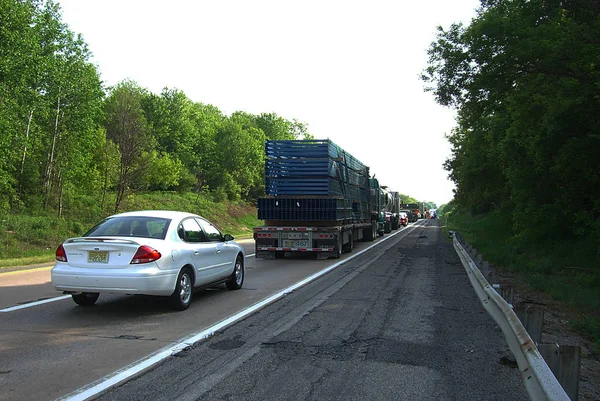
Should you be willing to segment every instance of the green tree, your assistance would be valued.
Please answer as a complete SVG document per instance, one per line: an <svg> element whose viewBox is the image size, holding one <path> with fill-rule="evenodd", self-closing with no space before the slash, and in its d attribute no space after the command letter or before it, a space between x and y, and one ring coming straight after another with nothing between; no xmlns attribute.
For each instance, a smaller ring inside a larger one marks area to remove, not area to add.
<svg viewBox="0 0 600 401"><path fill-rule="evenodd" d="M474 213L509 207L514 210L515 233L522 238L535 238L549 241L593 235L600 240L600 177L597 173L600 169L600 99L597 95L600 59L597 39L600 35L600 9L597 2L571 1L514 0L510 1L486 0L469 26L454 24L447 31L439 27L437 39L429 49L429 65L423 75L428 90L432 91L440 104L458 108L458 125L449 138L454 152L445 165L457 186L456 201Z"/></svg>
<svg viewBox="0 0 600 401"><path fill-rule="evenodd" d="M102 92L96 68L88 62L89 53L84 42L73 34L62 21L59 7L54 1L18 1L2 0L0 4L1 25L0 30L0 129L7 134L0 137L0 150L3 156L0 160L0 203L5 209L16 195L20 206L30 207L39 204L46 209L52 201L61 214L62 208L63 184L68 183L74 171L79 170L77 180L84 174L93 170L86 158L90 135L96 132Z"/></svg>
<svg viewBox="0 0 600 401"><path fill-rule="evenodd" d="M44 209L54 198L60 215L62 210L64 184L78 183L80 190L86 192L98 189L89 185L80 185L84 183L90 184L99 182L99 173L93 163L93 149L100 146L99 133L98 128L100 124L103 92L96 67L88 62L89 54L85 45L80 38L67 35L61 51L56 57L56 73L46 95L55 101L55 109L49 121L46 149L46 160L42 186L45 190Z"/></svg>
<svg viewBox="0 0 600 401"><path fill-rule="evenodd" d="M29 59L36 41L32 28L35 6L29 2L24 2L12 0L0 0L0 132L4 133L0 137L0 212L6 212L16 193L15 188L17 184L17 170L20 146L25 129L23 116L28 108L26 104L26 71L28 71Z"/></svg>
<svg viewBox="0 0 600 401"><path fill-rule="evenodd" d="M148 126L141 106L142 100L147 94L146 90L133 81L123 81L111 89L105 104L106 124L105 122L107 138L115 143L119 149L120 157L118 172L118 179L116 187L115 213L118 211L126 191L139 184L135 179L140 177L137 170L143 170L147 167L144 163L143 153L153 148L153 139L148 133Z"/></svg>
<svg viewBox="0 0 600 401"><path fill-rule="evenodd" d="M215 177L221 167L217 139L222 126L227 119L217 107L200 103L194 103L192 110L192 114L191 118L195 128L195 134L191 141L191 152L196 156L191 158L187 165L188 169L193 175L196 181L196 191L215 189L210 186L210 182L215 180Z"/></svg>
<svg viewBox="0 0 600 401"><path fill-rule="evenodd" d="M233 118L223 123L217 136L216 144L218 163L219 168L215 169L210 184L211 188L216 189L221 188L230 200L244 199L248 200L250 196L260 192L260 188L263 188L264 150L265 137L263 131L256 128L245 129Z"/></svg>

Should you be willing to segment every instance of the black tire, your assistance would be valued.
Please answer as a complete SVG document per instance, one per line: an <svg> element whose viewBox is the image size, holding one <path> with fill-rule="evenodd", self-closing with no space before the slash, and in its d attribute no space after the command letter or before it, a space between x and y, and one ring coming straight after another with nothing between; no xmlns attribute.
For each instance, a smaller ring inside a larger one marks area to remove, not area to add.
<svg viewBox="0 0 600 401"><path fill-rule="evenodd" d="M245 272L243 260L241 256L238 256L235 263L234 270L232 274L226 283L228 290L237 290L242 288L244 280Z"/></svg>
<svg viewBox="0 0 600 401"><path fill-rule="evenodd" d="M90 306L94 304L96 304L95 303L99 297L99 293L90 293L82 292L84 293L76 294L72 294L72 298L75 303L81 306Z"/></svg>
<svg viewBox="0 0 600 401"><path fill-rule="evenodd" d="M398 219L394 219L392 222L392 230L397 230L399 227L399 223Z"/></svg>
<svg viewBox="0 0 600 401"><path fill-rule="evenodd" d="M344 244L343 248L343 252L348 253L352 252L353 248L353 238L354 237L350 236L350 239L348 243Z"/></svg>
<svg viewBox="0 0 600 401"><path fill-rule="evenodd" d="M176 310L182 311L187 309L190 305L192 301L193 295L193 276L191 270L188 268L183 268L180 272L177 280L175 289L173 293L169 298L169 303L171 307Z"/></svg>
<svg viewBox="0 0 600 401"><path fill-rule="evenodd" d="M341 232L340 235L338 238L337 243L335 247L334 256L337 260L338 259L341 257L342 249L342 243Z"/></svg>
<svg viewBox="0 0 600 401"><path fill-rule="evenodd" d="M373 241L374 239L374 232L372 227L371 227L363 230L363 240L366 241Z"/></svg>

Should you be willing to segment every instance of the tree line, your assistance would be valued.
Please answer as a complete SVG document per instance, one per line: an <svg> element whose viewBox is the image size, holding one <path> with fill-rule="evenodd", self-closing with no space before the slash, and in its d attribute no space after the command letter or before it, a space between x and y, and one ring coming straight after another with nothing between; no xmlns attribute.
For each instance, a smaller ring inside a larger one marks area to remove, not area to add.
<svg viewBox="0 0 600 401"><path fill-rule="evenodd" d="M503 210L512 210L513 239L524 245L543 242L556 245L565 240L585 240L593 245L587 250L593 259L600 260L600 111L600 2L584 0L482 0L475 17L468 25L452 24L448 29L439 26L436 39L428 49L429 63L422 75L427 90L432 91L438 103L458 110L457 125L448 136L453 152L444 165L450 177L457 184L453 203L475 214Z"/></svg>
<svg viewBox="0 0 600 401"><path fill-rule="evenodd" d="M165 88L159 96L139 86L135 81L127 80L109 88L104 87L97 69L90 61L91 53L81 36L73 33L63 21L59 5L52 1L30 0L0 0L0 213L28 210L56 211L59 215L79 197L84 195L118 211L127 193L154 190L210 192L217 200L254 200L263 192L264 139L299 139L311 137L306 125L295 120L290 121L272 113L252 114L240 111L226 117L217 107L191 101L181 90Z"/></svg>

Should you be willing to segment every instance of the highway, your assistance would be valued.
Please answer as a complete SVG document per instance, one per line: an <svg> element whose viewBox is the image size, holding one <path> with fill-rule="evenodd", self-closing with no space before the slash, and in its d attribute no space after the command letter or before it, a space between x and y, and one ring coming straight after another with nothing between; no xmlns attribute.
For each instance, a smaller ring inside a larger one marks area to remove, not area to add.
<svg viewBox="0 0 600 401"><path fill-rule="evenodd" d="M51 288L48 269L0 274L0 400L29 400L82 399L98 397L103 400L282 400L354 400L429 399L528 400L517 369L506 362L513 359L499 329L481 306L449 241L441 236L437 220L425 220L378 239L376 243L355 243L355 250L339 259L320 261L303 257L268 260L246 258L246 280L241 291L228 291L223 287L198 291L189 310L173 313L162 298L102 295L94 307L80 307ZM290 292L287 288L326 269L331 271ZM253 252L253 241L241 241L250 256ZM230 325L214 326L241 312ZM248 309L268 299L266 306ZM195 341L213 333L207 340ZM122 379L120 387L111 385Z"/></svg>

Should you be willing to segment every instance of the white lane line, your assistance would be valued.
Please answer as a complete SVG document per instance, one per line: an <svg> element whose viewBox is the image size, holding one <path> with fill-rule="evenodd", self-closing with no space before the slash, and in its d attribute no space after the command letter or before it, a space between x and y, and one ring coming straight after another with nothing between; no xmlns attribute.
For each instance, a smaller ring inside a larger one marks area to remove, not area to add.
<svg viewBox="0 0 600 401"><path fill-rule="evenodd" d="M421 224L416 224L411 227L407 227L383 238L383 239L359 252L354 254L343 260L338 262L275 294L200 332L191 335L127 366L56 401L85 401L116 385L120 384L152 367L165 359L178 353L197 342L212 336L216 332L225 328L307 284L373 248L401 233L408 233L406 228L412 228L410 232Z"/></svg>
<svg viewBox="0 0 600 401"><path fill-rule="evenodd" d="M58 297L42 300L25 304L11 307L3 309L0 309L0 312L4 313L27 308L40 305L43 304L57 301L69 298L71 298L71 295L64 295Z"/></svg>

